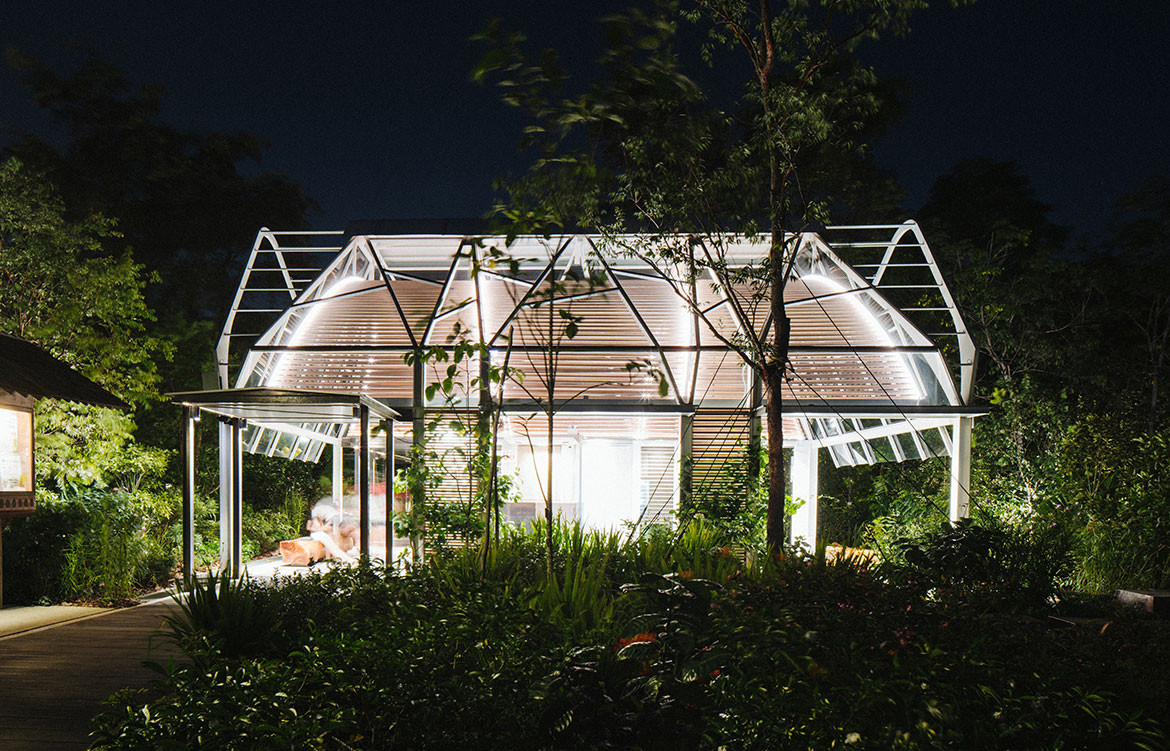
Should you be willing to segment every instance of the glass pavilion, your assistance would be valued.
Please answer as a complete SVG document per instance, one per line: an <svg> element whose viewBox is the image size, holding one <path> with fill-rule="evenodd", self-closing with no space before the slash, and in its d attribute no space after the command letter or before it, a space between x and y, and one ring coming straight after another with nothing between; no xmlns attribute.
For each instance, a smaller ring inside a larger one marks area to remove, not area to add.
<svg viewBox="0 0 1170 751"><path fill-rule="evenodd" d="M465 458L475 439L451 428L489 399L500 407L500 466L515 477L521 500L507 508L509 518L521 520L542 509L547 466L552 465L556 511L595 527L668 521L685 497L721 480L724 465L762 432L762 386L730 344L767 335L769 301L745 284L706 270L692 284L675 269L636 252L646 238L585 235L516 238L511 244L454 223L382 222L354 225L345 233L259 232L218 344L220 390L174 395L186 406L187 430L201 412L221 418L221 537L238 540L238 467L243 451L316 461L328 445L334 451L335 499L340 505L345 449L351 449L364 541L379 538L370 528L391 507L385 481L411 442L423 440L426 420L442 418L427 447ZM833 228L794 237L798 254L783 295L791 326L790 373L783 393L785 446L791 448L792 496L806 501L791 521L792 538L815 544L818 459L822 449L837 466L951 455L951 518L967 516L974 344L919 226L908 223ZM487 365L476 360L408 362L408 355L436 347L451 349L459 340L487 343L493 365L515 374L483 390L474 381ZM767 242L730 237L693 240L696 247L726 270L757 264L767 255ZM473 480L457 469L448 474L430 502L457 502L472 492ZM239 566L238 544L225 546L225 565ZM375 441L370 428L380 420L390 429ZM427 389L450 378L450 390ZM371 482L381 500L369 505Z"/></svg>

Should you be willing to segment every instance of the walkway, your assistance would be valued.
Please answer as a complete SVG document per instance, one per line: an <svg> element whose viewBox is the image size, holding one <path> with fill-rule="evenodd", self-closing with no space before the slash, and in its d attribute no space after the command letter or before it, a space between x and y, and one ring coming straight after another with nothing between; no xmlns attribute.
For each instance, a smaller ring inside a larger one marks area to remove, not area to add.
<svg viewBox="0 0 1170 751"><path fill-rule="evenodd" d="M127 609L115 610L6 637L0 637L0 751L17 751L23 749L86 749L91 717L104 709L102 701L120 688L148 688L159 675L141 665L146 658L161 662L179 654L177 649L162 638L149 639L160 625L164 616L176 608L169 598Z"/></svg>

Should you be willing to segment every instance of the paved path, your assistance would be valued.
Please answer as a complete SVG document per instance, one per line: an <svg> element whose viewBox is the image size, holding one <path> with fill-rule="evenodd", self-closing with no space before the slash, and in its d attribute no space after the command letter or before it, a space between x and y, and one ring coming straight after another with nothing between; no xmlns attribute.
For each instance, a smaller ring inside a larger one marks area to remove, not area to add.
<svg viewBox="0 0 1170 751"><path fill-rule="evenodd" d="M0 609L0 639L12 635L47 626L54 625L87 617L110 612L110 608L64 605L51 605L49 606L19 606Z"/></svg>
<svg viewBox="0 0 1170 751"><path fill-rule="evenodd" d="M165 615L175 610L174 602L165 600L107 613L0 639L0 751L87 748L91 717L104 709L102 701L120 688L148 688L158 674L142 666L144 658L164 662L179 651L162 638L150 639Z"/></svg>

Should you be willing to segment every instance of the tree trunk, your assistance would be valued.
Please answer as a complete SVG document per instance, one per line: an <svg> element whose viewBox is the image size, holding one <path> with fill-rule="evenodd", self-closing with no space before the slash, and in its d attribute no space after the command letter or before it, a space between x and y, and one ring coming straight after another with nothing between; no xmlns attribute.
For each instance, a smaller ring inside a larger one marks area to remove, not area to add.
<svg viewBox="0 0 1170 751"><path fill-rule="evenodd" d="M765 353L763 378L766 389L768 440L768 492L765 545L770 555L781 553L786 539L786 475L783 457L783 428L782 391L789 347L790 325L784 306L784 292L787 272L786 245L780 212L776 211L773 218L769 265L769 285L771 296L771 315L773 322L773 338L770 351ZM774 168L772 194L774 207L780 206Z"/></svg>
<svg viewBox="0 0 1170 751"><path fill-rule="evenodd" d="M495 479L496 449L495 432L492 428L493 407L490 389L490 355L484 350L479 352L479 402L477 428L477 462L479 469L480 497L483 503L483 533L481 553L481 561L482 571L486 573L489 564L491 537L491 515L495 497L494 483Z"/></svg>
<svg viewBox="0 0 1170 751"><path fill-rule="evenodd" d="M784 380L784 364L787 360L788 340L790 322L783 314L777 321L776 343L773 354L765 368L766 410L768 437L768 466L766 536L766 544L769 555L781 554L786 538L786 470L783 454L783 424L782 391ZM782 298L782 292L776 296Z"/></svg>
<svg viewBox="0 0 1170 751"><path fill-rule="evenodd" d="M548 336L548 356L546 373L547 391L547 465L545 505L546 535L546 573L550 580L553 575L553 446L555 376L554 331L555 327L553 294L550 290L549 305Z"/></svg>
<svg viewBox="0 0 1170 751"><path fill-rule="evenodd" d="M771 297L772 341L770 351L760 353L764 368L762 374L767 392L768 456L768 493L765 541L769 556L782 553L786 537L786 477L783 455L782 389L788 356L790 325L784 306L784 294L788 269L787 246L784 229L786 210L784 177L781 173L780 158L777 145L768 138L770 238L768 287ZM759 0L762 60L756 66L766 116L771 114L769 95L775 55L771 0Z"/></svg>

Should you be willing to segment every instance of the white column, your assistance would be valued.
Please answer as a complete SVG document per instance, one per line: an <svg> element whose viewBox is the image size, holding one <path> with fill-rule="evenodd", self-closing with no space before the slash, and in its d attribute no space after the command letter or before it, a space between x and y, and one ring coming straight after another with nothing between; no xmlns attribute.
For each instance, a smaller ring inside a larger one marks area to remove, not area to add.
<svg viewBox="0 0 1170 751"><path fill-rule="evenodd" d="M360 428L358 465L359 483L358 487L359 503L359 524L360 530L359 551L361 558L368 560L370 555L370 543L371 525L369 503L369 492L371 481L373 463L371 461L369 435L370 431L369 418L369 407L363 403L359 408L359 418Z"/></svg>
<svg viewBox="0 0 1170 751"><path fill-rule="evenodd" d="M693 430L694 414L683 414L680 419L679 453L678 476L678 510L691 508L693 497Z"/></svg>
<svg viewBox="0 0 1170 751"><path fill-rule="evenodd" d="M971 437L973 417L958 417L952 427L950 497L950 518L952 522L969 516L970 496L970 465Z"/></svg>
<svg viewBox="0 0 1170 751"><path fill-rule="evenodd" d="M394 452L395 448L394 429L394 422L391 418L386 423L386 449L385 472L386 481L385 500L385 544L384 561L387 567L393 570L394 542L394 531L393 520L395 461Z"/></svg>
<svg viewBox="0 0 1170 751"><path fill-rule="evenodd" d="M333 444L332 479L332 499L334 507L340 510L342 506L342 502L344 478L343 468L344 462L344 448L339 438L339 442Z"/></svg>
<svg viewBox="0 0 1170 751"><path fill-rule="evenodd" d="M242 506L243 484L243 449L242 436L244 425L244 420L237 419L232 421L230 433L232 448L233 470L232 487L233 491L232 504L233 511L232 522L232 548L233 564L231 568L231 574L234 578L244 574L244 568L242 554Z"/></svg>
<svg viewBox="0 0 1170 751"><path fill-rule="evenodd" d="M197 408L184 406L182 422L182 444L183 481L182 504L183 526L183 582L188 585L194 576L195 566L194 528L195 478L195 437Z"/></svg>
<svg viewBox="0 0 1170 751"><path fill-rule="evenodd" d="M219 555L221 572L230 571L234 538L233 527L234 510L232 505L234 476L233 467L232 429L226 420L221 419L218 426L219 438Z"/></svg>
<svg viewBox="0 0 1170 751"><path fill-rule="evenodd" d="M819 492L818 477L818 446L809 440L795 443L791 465L792 498L804 502L790 519L790 542L796 544L798 537L806 550L816 550L817 512Z"/></svg>

